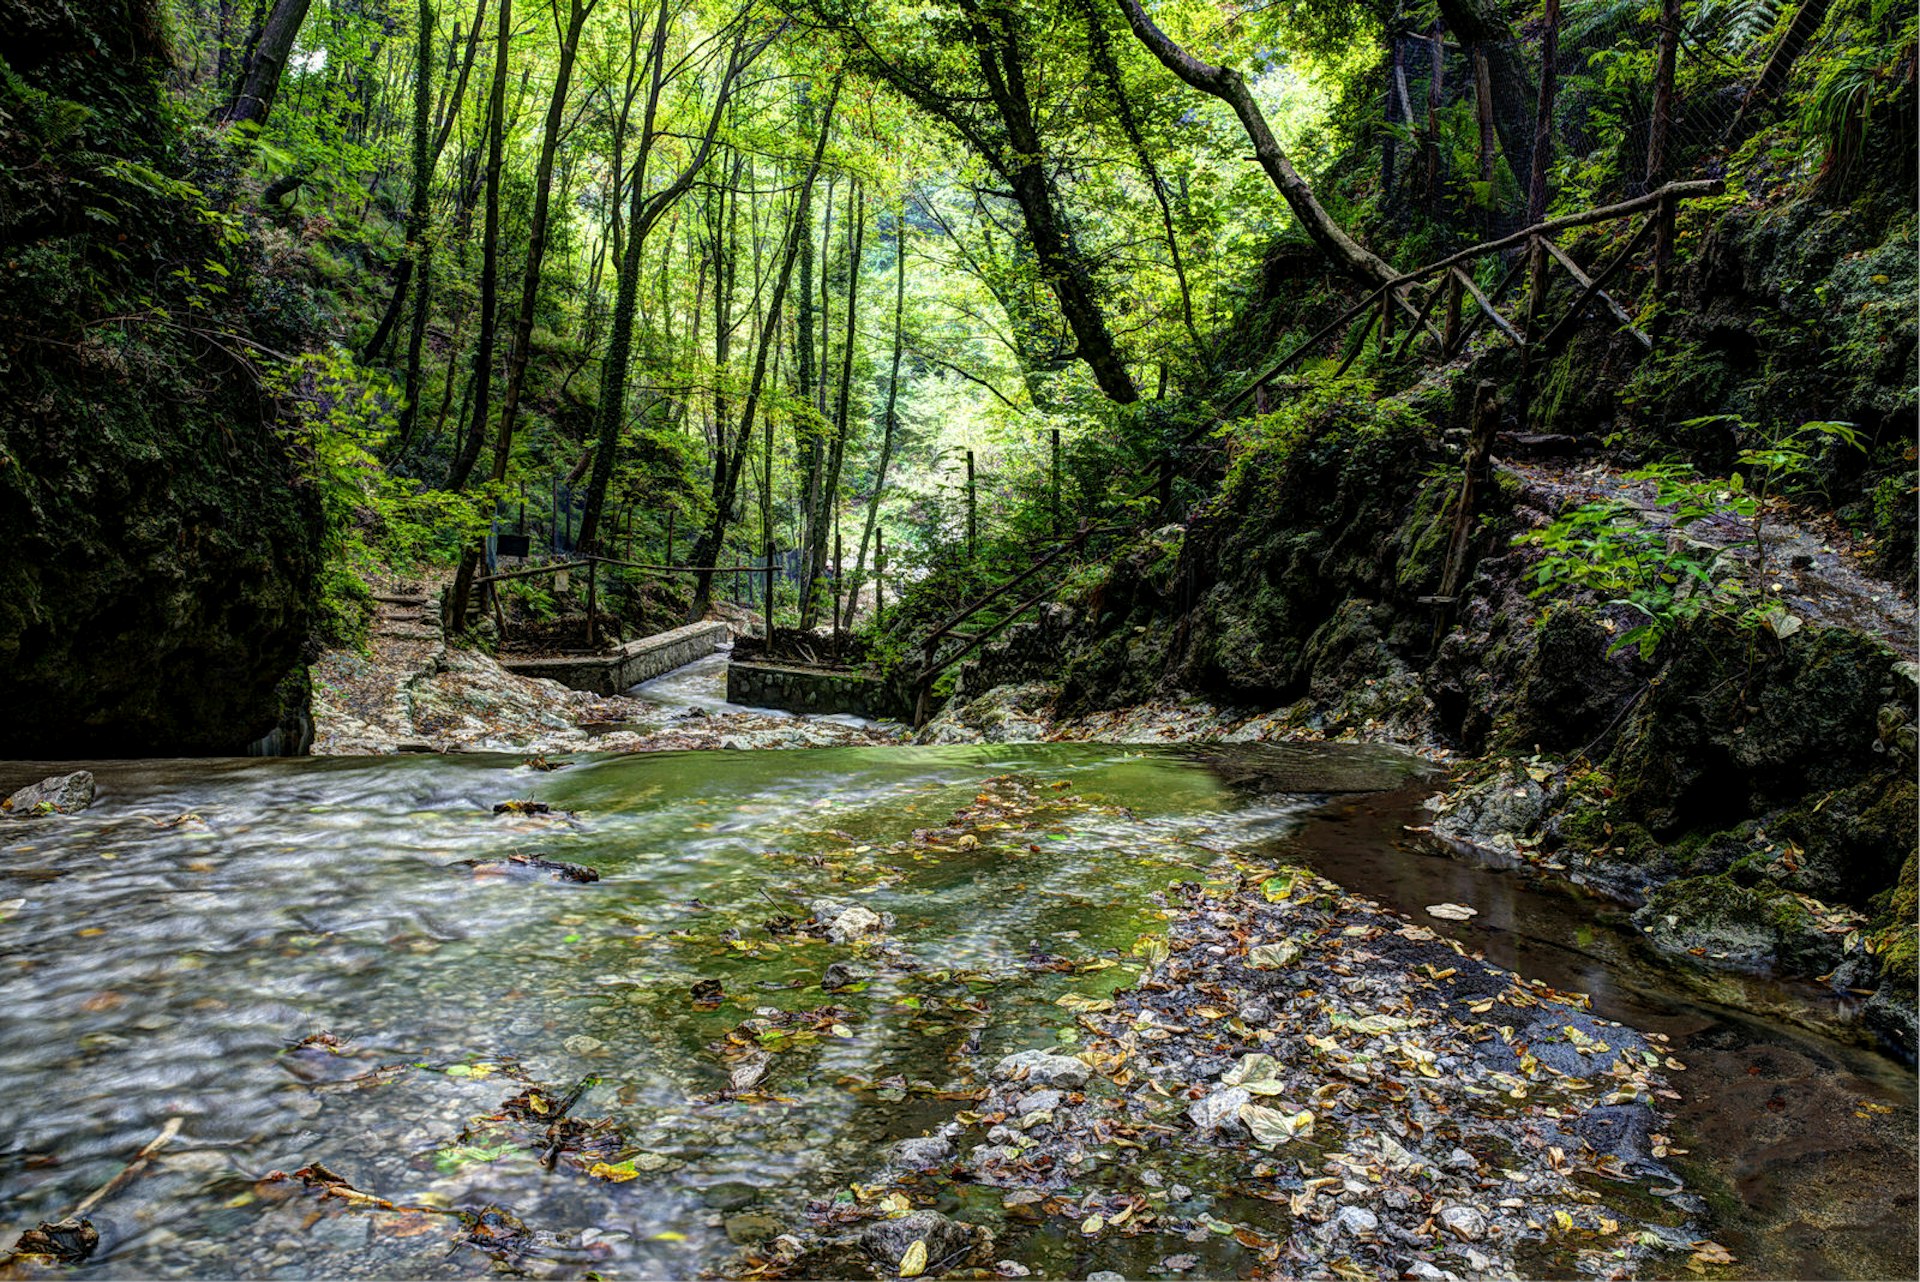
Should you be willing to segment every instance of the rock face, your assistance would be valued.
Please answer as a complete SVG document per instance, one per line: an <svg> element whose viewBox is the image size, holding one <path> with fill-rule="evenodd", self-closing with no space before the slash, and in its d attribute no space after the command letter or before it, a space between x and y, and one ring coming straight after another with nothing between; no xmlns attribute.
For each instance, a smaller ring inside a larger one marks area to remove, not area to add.
<svg viewBox="0 0 1920 1282"><path fill-rule="evenodd" d="M0 140L0 241L10 247L0 317L9 352L0 388L0 542L7 550L7 588L0 602L0 756L52 758L240 752L291 716L279 689L307 643L322 529L317 493L302 480L276 406L235 347L301 351L311 327L277 331L255 287L256 244L222 245L199 213L235 197L222 175L182 171L189 148L160 85L169 65L156 4L143 0L124 6L24 5L0 2L0 57L28 88L56 102L85 102L86 129L54 129L59 112L8 112ZM173 266L216 261L227 292L215 296L173 276ZM240 338L212 343L179 326L138 320L162 309ZM127 182L120 165L164 175L152 185ZM190 180L205 196L182 196L159 183ZM133 323L91 327L106 316L135 317Z"/></svg>
<svg viewBox="0 0 1920 1282"><path fill-rule="evenodd" d="M0 811L17 818L36 817L52 813L77 814L92 805L96 791L95 779L91 772L83 770L48 778L19 790L0 803Z"/></svg>

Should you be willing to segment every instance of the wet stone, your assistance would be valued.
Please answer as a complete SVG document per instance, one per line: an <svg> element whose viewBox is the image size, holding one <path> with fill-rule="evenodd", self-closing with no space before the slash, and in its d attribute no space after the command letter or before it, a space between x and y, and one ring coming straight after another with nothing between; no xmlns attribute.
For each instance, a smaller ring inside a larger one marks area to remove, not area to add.
<svg viewBox="0 0 1920 1282"><path fill-rule="evenodd" d="M938 1137L926 1137L902 1140L893 1145L890 1151L890 1164L909 1170L927 1170L939 1167L952 1160L956 1155L954 1147L948 1140Z"/></svg>
<svg viewBox="0 0 1920 1282"><path fill-rule="evenodd" d="M1486 1217L1479 1211L1470 1207L1454 1205L1443 1208L1438 1217L1443 1226L1460 1238L1471 1241L1485 1236L1487 1225Z"/></svg>
<svg viewBox="0 0 1920 1282"><path fill-rule="evenodd" d="M1342 1208L1336 1222L1347 1232L1355 1235L1374 1232L1379 1226L1378 1217L1372 1212L1362 1207L1350 1205Z"/></svg>
<svg viewBox="0 0 1920 1282"><path fill-rule="evenodd" d="M728 1216L724 1223L724 1230L729 1240L739 1245L746 1245L767 1240L779 1233L780 1223L774 1216L763 1212L743 1212Z"/></svg>
<svg viewBox="0 0 1920 1282"><path fill-rule="evenodd" d="M1085 1063L1077 1059L1044 1051L1023 1051L1003 1057L994 1067L992 1076L999 1081L1024 1080L1030 1084L1078 1089L1087 1083L1091 1071Z"/></svg>
<svg viewBox="0 0 1920 1282"><path fill-rule="evenodd" d="M96 780L91 772L83 770L47 778L18 790L0 804L0 811L17 818L27 818L55 814L77 814L92 805L96 794Z"/></svg>
<svg viewBox="0 0 1920 1282"><path fill-rule="evenodd" d="M1058 1107L1064 1102L1065 1097L1063 1093L1057 1090L1048 1089L1030 1093L1021 1097L1015 1106L1016 1114L1023 1117L1040 1112L1049 1112Z"/></svg>
<svg viewBox="0 0 1920 1282"><path fill-rule="evenodd" d="M758 1191L753 1185L738 1181L725 1181L710 1186L701 1193L702 1202L706 1207L724 1212L738 1211L750 1205L757 1199Z"/></svg>
<svg viewBox="0 0 1920 1282"><path fill-rule="evenodd" d="M1245 1087L1233 1086L1216 1090L1189 1106L1187 1114L1202 1135L1239 1126L1241 1108L1252 1101L1252 1094Z"/></svg>
<svg viewBox="0 0 1920 1282"><path fill-rule="evenodd" d="M889 1269L894 1268L915 1241L925 1243L928 1273L962 1262L975 1246L975 1233L971 1226L953 1220L937 1212L921 1211L869 1225L861 1235L860 1246L871 1259Z"/></svg>

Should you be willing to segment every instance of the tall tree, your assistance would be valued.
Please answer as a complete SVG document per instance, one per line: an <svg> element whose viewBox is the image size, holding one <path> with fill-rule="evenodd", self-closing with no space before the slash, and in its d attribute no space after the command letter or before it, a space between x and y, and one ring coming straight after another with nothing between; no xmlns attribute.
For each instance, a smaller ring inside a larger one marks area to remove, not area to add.
<svg viewBox="0 0 1920 1282"><path fill-rule="evenodd" d="M497 324L500 233L500 191L503 163L509 49L512 31L512 0L500 0L491 92L489 99L482 260L477 338L473 365L475 384L471 422L447 477L446 489L458 491L465 486L478 459L489 417ZM464 605L465 595L460 589L461 580L471 581L470 567L456 582L456 605ZM457 611L453 621L457 627L464 621Z"/></svg>
<svg viewBox="0 0 1920 1282"><path fill-rule="evenodd" d="M640 283L641 250L650 231L662 216L686 194L707 164L739 79L778 34L778 27L757 42L749 43L744 13L731 43L703 133L698 137L688 162L670 182L652 194L647 193L646 171L653 146L660 133L660 98L667 80L666 45L671 26L668 0L659 0L651 46L650 82L637 152L630 177L627 237L620 269L609 347L602 366L602 382L596 420L596 452L578 544L589 549L596 545L606 494L617 454L620 431L625 421L630 358Z"/></svg>
<svg viewBox="0 0 1920 1282"><path fill-rule="evenodd" d="M219 114L219 120L229 124L249 123L264 124L272 110L289 57L311 5L311 0L276 0L247 61L238 89Z"/></svg>
<svg viewBox="0 0 1920 1282"><path fill-rule="evenodd" d="M904 305L906 284L907 202L903 196L896 221L895 251L896 259L896 292L894 313L892 353L887 395L882 417L882 441L849 591L840 625L843 630L850 627L864 581L867 552L877 527L878 512L895 443L900 369L904 347Z"/></svg>
<svg viewBox="0 0 1920 1282"><path fill-rule="evenodd" d="M843 80L836 76L821 116L812 157L799 189L756 349L754 364L735 445L717 453L714 511L709 528L696 540L692 556L697 568L689 619L703 618L711 600L712 566L723 548L739 479L751 441L753 426L765 386L770 351L777 338L788 286L798 256L800 240L808 233L808 207L812 188L821 166ZM717 427L724 440L729 427L723 422Z"/></svg>
<svg viewBox="0 0 1920 1282"><path fill-rule="evenodd" d="M822 480L809 524L815 532L802 593L801 629L811 629L818 615L817 593L828 561L828 544L838 506L839 481L844 461L850 418L852 377L857 345L857 308L865 225L866 199L864 190L856 181L850 190L851 217L848 235L848 277L845 326L835 417L826 445Z"/></svg>

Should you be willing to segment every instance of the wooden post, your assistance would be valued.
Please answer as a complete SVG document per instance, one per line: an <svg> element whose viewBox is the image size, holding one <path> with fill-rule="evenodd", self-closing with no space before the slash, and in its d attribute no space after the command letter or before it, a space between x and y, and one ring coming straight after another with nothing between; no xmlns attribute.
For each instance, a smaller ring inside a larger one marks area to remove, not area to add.
<svg viewBox="0 0 1920 1282"><path fill-rule="evenodd" d="M1174 460L1171 454L1161 455L1158 467L1158 496L1160 512L1164 517L1171 507L1173 471Z"/></svg>
<svg viewBox="0 0 1920 1282"><path fill-rule="evenodd" d="M1462 289L1458 276L1449 270L1444 283L1446 294L1443 328L1441 360L1450 359L1460 340L1462 297Z"/></svg>
<svg viewBox="0 0 1920 1282"><path fill-rule="evenodd" d="M515 533L524 535L526 531L526 488L524 478L519 483L519 507Z"/></svg>
<svg viewBox="0 0 1920 1282"><path fill-rule="evenodd" d="M1393 289L1390 285L1382 294L1378 340L1380 353L1384 355L1390 346L1395 320L1396 301Z"/></svg>
<svg viewBox="0 0 1920 1282"><path fill-rule="evenodd" d="M667 513L665 564L670 566L674 564L674 533L676 509L670 506Z"/></svg>
<svg viewBox="0 0 1920 1282"><path fill-rule="evenodd" d="M587 645L590 650L596 646L597 636L596 618L597 602L597 559L589 558L587 565Z"/></svg>
<svg viewBox="0 0 1920 1282"><path fill-rule="evenodd" d="M1523 322L1523 334L1526 344L1522 351L1517 413L1520 430L1526 431L1531 420L1531 399L1534 353L1538 336L1538 319L1544 304L1548 280L1545 242L1540 236L1529 237L1527 302Z"/></svg>
<svg viewBox="0 0 1920 1282"><path fill-rule="evenodd" d="M971 562L977 555L977 503L975 483L975 452L969 448L966 452L967 538L968 557Z"/></svg>
<svg viewBox="0 0 1920 1282"><path fill-rule="evenodd" d="M923 666L917 685L913 723L916 729L925 724L930 716L931 688L935 675L933 668L937 647L937 639L929 638L923 645Z"/></svg>
<svg viewBox="0 0 1920 1282"><path fill-rule="evenodd" d="M765 546L765 596L763 614L763 622L770 651L773 632L775 577L774 565L775 545L770 539Z"/></svg>
<svg viewBox="0 0 1920 1282"><path fill-rule="evenodd" d="M876 629L884 627L883 600L883 584L886 561L884 549L884 529L875 527L875 558L874 562L875 574L874 584L875 590L875 623Z"/></svg>
<svg viewBox="0 0 1920 1282"><path fill-rule="evenodd" d="M1646 182L1648 191L1656 190L1665 182L1668 166L1668 141L1671 123L1674 82L1681 25L1679 0L1662 0L1652 117L1650 123ZM1674 204L1670 198L1662 198L1656 211L1654 292L1657 299L1664 300L1669 287L1674 245Z"/></svg>
<svg viewBox="0 0 1920 1282"><path fill-rule="evenodd" d="M1670 290L1675 244L1676 218L1676 205L1671 197L1663 197L1656 210L1654 291L1656 298L1664 302Z"/></svg>
<svg viewBox="0 0 1920 1282"><path fill-rule="evenodd" d="M1061 437L1059 428L1052 428L1051 433L1051 500L1053 533L1057 537L1062 531L1061 477Z"/></svg>

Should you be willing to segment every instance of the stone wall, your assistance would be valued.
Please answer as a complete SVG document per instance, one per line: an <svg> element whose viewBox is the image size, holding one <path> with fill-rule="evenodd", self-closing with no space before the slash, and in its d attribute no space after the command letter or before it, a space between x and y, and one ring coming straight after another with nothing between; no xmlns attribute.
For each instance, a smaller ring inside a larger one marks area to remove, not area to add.
<svg viewBox="0 0 1920 1282"><path fill-rule="evenodd" d="M627 643L611 654L573 658L512 659L501 665L517 675L553 680L573 688L611 696L711 654L731 636L726 623L711 621L692 624Z"/></svg>
<svg viewBox="0 0 1920 1282"><path fill-rule="evenodd" d="M850 714L876 719L909 720L912 713L904 698L884 680L858 673L808 668L795 665L730 662L728 670L727 697L730 702L753 707L774 708L797 713L823 714Z"/></svg>

